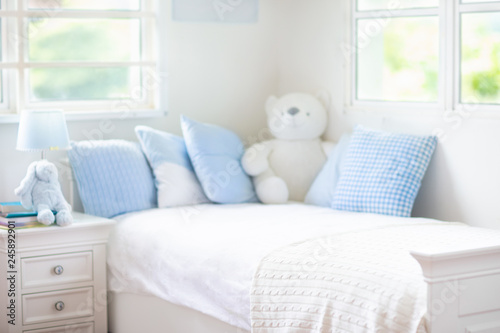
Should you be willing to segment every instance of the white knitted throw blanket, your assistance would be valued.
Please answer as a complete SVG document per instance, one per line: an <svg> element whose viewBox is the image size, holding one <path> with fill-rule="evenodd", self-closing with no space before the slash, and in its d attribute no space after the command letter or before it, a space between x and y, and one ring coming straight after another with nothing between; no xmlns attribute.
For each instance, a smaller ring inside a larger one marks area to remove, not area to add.
<svg viewBox="0 0 500 333"><path fill-rule="evenodd" d="M427 222L423 223L413 223L331 235L295 244L276 250L263 259L254 277L251 295L251 310L252 332L316 332L355 333L361 332L402 333L426 332L424 316L426 312L426 287L419 263L409 254L409 250L446 249L469 243L471 247L498 240L499 233L452 223Z"/></svg>

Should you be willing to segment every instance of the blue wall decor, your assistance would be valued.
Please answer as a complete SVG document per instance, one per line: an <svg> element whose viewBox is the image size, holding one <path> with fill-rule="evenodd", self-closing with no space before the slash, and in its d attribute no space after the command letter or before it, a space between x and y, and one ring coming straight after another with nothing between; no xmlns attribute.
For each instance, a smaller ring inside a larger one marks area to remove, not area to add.
<svg viewBox="0 0 500 333"><path fill-rule="evenodd" d="M174 21L196 22L209 22L232 23L255 23L258 19L258 0L173 0L172 5L172 13Z"/></svg>

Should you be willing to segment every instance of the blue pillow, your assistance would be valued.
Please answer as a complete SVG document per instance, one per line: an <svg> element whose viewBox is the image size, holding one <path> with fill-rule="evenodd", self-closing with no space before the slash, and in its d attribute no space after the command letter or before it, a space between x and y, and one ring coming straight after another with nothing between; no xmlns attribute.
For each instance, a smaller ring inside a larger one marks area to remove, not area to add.
<svg viewBox="0 0 500 333"><path fill-rule="evenodd" d="M353 133L347 154L345 167L341 175L334 195L332 208L340 210L409 217L422 180L437 143L437 138L433 136L425 137L376 131L357 126Z"/></svg>
<svg viewBox="0 0 500 333"><path fill-rule="evenodd" d="M155 182L158 194L158 206L162 208L205 203L209 202L204 193L196 176L187 152L184 139L175 135L157 130L144 126L136 126L135 131L141 144L143 151L147 158L155 176Z"/></svg>
<svg viewBox="0 0 500 333"><path fill-rule="evenodd" d="M350 134L344 134L328 157L327 161L319 173L316 177L307 194L304 201L307 204L325 207L331 207L335 190L342 170L345 163L345 159L349 145L350 139Z"/></svg>
<svg viewBox="0 0 500 333"><path fill-rule="evenodd" d="M73 169L85 213L109 218L124 213L152 208L156 207L156 190L152 173L147 161L138 143L119 140L106 140L102 141L91 141L71 142L72 149L67 152Z"/></svg>
<svg viewBox="0 0 500 333"><path fill-rule="evenodd" d="M218 126L199 123L181 115L181 125L188 152L197 176L200 181L206 195L213 202L225 204L252 202L257 202L257 201L251 178L244 172L240 161L244 152L243 143L235 133Z"/></svg>

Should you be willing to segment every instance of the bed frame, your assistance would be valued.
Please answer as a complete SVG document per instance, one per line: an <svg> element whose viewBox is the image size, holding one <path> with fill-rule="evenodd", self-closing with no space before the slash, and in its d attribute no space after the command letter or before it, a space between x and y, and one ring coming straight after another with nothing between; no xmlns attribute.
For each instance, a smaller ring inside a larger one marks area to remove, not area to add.
<svg viewBox="0 0 500 333"><path fill-rule="evenodd" d="M118 293L110 292L108 304L108 331L114 333L135 333L139 332L158 333L236 333L251 333L247 331L230 325L210 316L204 314L200 312L186 307L174 304L154 296L125 293Z"/></svg>
<svg viewBox="0 0 500 333"><path fill-rule="evenodd" d="M500 246L442 253L433 253L411 252L412 256L419 262L423 272L423 278L428 286L428 303L427 307L428 333L500 333ZM235 327L192 309L170 303L157 297L120 292L122 293L110 293L108 304L108 324L110 333L133 333L140 332L157 333L172 332L195 333L249 333L248 331ZM77 191L71 178L68 189L70 201L77 210L81 205Z"/></svg>
<svg viewBox="0 0 500 333"><path fill-rule="evenodd" d="M500 246L495 247L483 248L470 250L444 253L425 253L411 252L412 256L418 261L422 268L424 278L428 286L428 333L446 333L450 332L471 333L500 333Z"/></svg>
<svg viewBox="0 0 500 333"><path fill-rule="evenodd" d="M500 333L500 246L463 251L443 253L424 253L412 252L411 254L421 265L424 278L428 286L428 333ZM205 333L249 333L248 331L229 325L197 311L170 303L156 297L126 293L111 293L108 305L109 331L115 333L128 333L143 332L158 333L162 332Z"/></svg>

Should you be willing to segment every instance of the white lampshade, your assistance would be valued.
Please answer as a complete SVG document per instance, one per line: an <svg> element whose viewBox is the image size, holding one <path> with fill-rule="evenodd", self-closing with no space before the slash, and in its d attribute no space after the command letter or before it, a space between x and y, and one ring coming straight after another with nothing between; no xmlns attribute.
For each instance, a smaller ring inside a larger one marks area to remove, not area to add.
<svg viewBox="0 0 500 333"><path fill-rule="evenodd" d="M48 111L26 111L22 112L19 125L17 144L17 150L26 151L31 151L60 150L70 149L69 138L64 113L58 110L50 110Z"/></svg>

